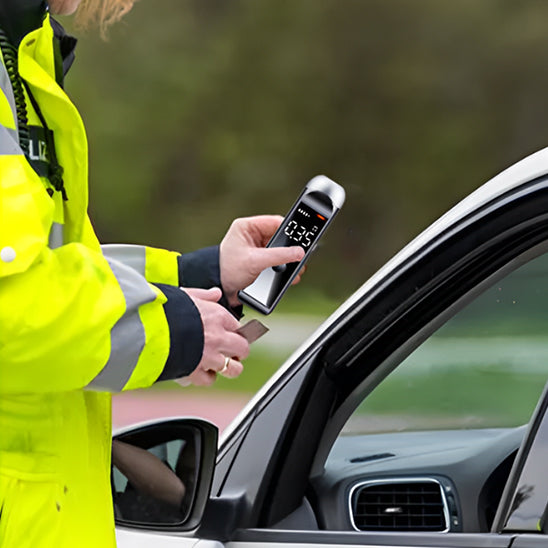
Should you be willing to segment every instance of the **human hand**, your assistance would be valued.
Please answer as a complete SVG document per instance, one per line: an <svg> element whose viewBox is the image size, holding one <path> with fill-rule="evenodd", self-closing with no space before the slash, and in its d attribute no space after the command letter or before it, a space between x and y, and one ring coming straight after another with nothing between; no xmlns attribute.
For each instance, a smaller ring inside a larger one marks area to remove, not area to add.
<svg viewBox="0 0 548 548"><path fill-rule="evenodd" d="M235 219L220 244L220 262L221 284L231 306L235 306L239 304L237 293L251 284L259 275L265 269L273 266L300 261L304 256L304 250L299 246L265 248L267 244L283 220L282 216L266 215ZM298 275L293 283L298 283L304 269Z"/></svg>
<svg viewBox="0 0 548 548"><path fill-rule="evenodd" d="M217 372L228 378L234 378L240 375L244 368L240 361L249 355L249 344L243 336L235 332L240 326L239 322L222 306L218 302L222 295L221 289L217 288L207 289L185 288L184 290L193 301L200 314L204 332L204 346L201 360L195 370L188 376L176 381L183 386L190 384L206 386L210 385L215 381Z"/></svg>

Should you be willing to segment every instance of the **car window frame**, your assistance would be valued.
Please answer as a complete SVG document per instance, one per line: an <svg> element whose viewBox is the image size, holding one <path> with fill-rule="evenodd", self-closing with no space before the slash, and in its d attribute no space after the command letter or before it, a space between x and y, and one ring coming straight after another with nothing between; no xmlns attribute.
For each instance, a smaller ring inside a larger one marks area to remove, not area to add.
<svg viewBox="0 0 548 548"><path fill-rule="evenodd" d="M227 528L267 527L278 522L302 503L310 478L322 473L326 458L345 421L366 393L440 325L440 318L445 319L456 312L479 286L508 266L517 267L521 257L533 248L548 241L548 177L543 176L512 189L454 219L453 223L427 240L394 269L389 271L349 306L343 305L343 313L336 312L332 320L281 368L281 374L246 409L241 421L234 425L220 450L220 468L215 480L219 500L239 492L236 503L243 505ZM366 355L365 365L344 364L344 356L350 347L355 356ZM276 437L272 444L257 445L264 429ZM254 452L254 474L246 476L250 462L240 456ZM269 413L288 393L282 414ZM441 293L445 297L441 303L435 302Z"/></svg>
<svg viewBox="0 0 548 548"><path fill-rule="evenodd" d="M449 303L440 310L439 306L428 307L428 300L420 303L421 295L415 295L408 289L408 295L393 305L394 310L390 312L391 304L385 305L385 325L378 328L379 333L371 333L367 326L373 323L367 316L369 301L380 300L389 287L378 295L373 295L361 304L362 316L356 311L346 324L337 331L346 339L345 332L354 333L363 328L364 336L359 340L354 334L356 347L347 353L356 365L359 356L369 352L362 362L366 364L361 369L356 366L357 374L352 376L348 371L352 366L345 366L340 350L325 343L324 359L328 375L341 385L337 406L333 411L314 462L314 474L320 473L332 445L349 416L376 386L424 341L475 298L503 277L548 250L548 215L542 205L536 215L506 228L503 234L493 230L490 238L478 243L477 249L470 248L467 254L460 258L463 263L467 257L483 254L484 267L467 286L463 285L446 296ZM457 238L464 228L466 237L469 241L497 209L497 203L489 203L460 223L437 242L432 242L413 265L416 272L428 265L429 253L436 255L443 252L449 240L459 247ZM528 212L528 205L541 205L537 194L542 193L544 204L548 205L548 177L542 177L511 195L499 197L503 208L525 199L524 210ZM459 265L450 265L450 258L445 261L449 265L434 278L425 292L431 297L452 282L448 274L459 275ZM394 274L394 279L386 282L413 287L414 280L408 268ZM514 238L516 232L527 233L536 224L539 234L530 234L530 239L521 242L517 241L514 247L508 245ZM415 307L415 313L408 319L397 311L405 310L411 300L419 303L418 308L413 302L410 307ZM497 263L491 260L491 249L500 247L501 243L506 245ZM402 333L409 333L403 343L398 342ZM342 376L350 378L341 382L337 378ZM422 325L417 325L417 317L422 319ZM383 315L374 312L373 317ZM398 298L391 297L392 302Z"/></svg>
<svg viewBox="0 0 548 548"><path fill-rule="evenodd" d="M541 177L493 200L459 221L437 238L431 241L369 296L365 296L357 309L322 342L323 349L318 356L316 366L312 365L310 375L315 376L318 398L318 406L330 401L326 394L325 382L321 381L321 372L335 385L335 395L326 428L322 430L309 477L322 473L330 449L347 418L370 391L415 348L441 325L461 308L473 292L489 278L492 284L504 269L514 270L524 261L519 258L538 246L543 247L548 240L548 177ZM287 490L290 480L285 487L284 468L289 478L295 475L290 471L301 466L298 461L307 457L301 451L292 453L285 448L286 463L277 462L277 475L272 487L274 492L266 497L268 508L262 523L275 522L285 509L277 506L277 492ZM300 422L291 435L306 437L312 428L319 429L313 418L321 415L313 410L314 393L301 396L308 399L309 413L302 412L294 419ZM425 286L415 283L434 260L442 265L425 274ZM336 338L344 341L342 351ZM286 506L289 500L279 497ZM344 347L351 340L351 349ZM441 293L445 300L437 301ZM389 362L392 368L384 369ZM534 251L536 257L541 251Z"/></svg>
<svg viewBox="0 0 548 548"><path fill-rule="evenodd" d="M548 507L548 476L544 476L544 485L540 481L538 485L543 490L540 496L542 501L528 507L529 512L534 512L539 522L532 525L517 517L516 508L512 506L517 495L526 486L525 479L529 474L532 468L537 464L539 459L544 463L548 444L548 381L529 422L528 428L517 454L503 493L499 507L493 523L492 532L497 533L525 533L546 534L540 529L542 519L546 520L546 511Z"/></svg>

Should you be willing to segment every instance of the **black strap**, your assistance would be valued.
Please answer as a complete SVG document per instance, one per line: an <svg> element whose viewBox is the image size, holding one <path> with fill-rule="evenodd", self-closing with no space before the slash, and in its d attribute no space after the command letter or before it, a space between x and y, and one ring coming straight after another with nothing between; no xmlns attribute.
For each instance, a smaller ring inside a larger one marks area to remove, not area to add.
<svg viewBox="0 0 548 548"><path fill-rule="evenodd" d="M54 137L53 131L50 130L39 106L26 81L22 81L26 90L30 101L45 131L46 149L46 155L49 162L49 171L48 178L55 190L61 192L64 201L67 201L68 199L64 185L63 174L64 170L58 161L55 148Z"/></svg>
<svg viewBox="0 0 548 548"><path fill-rule="evenodd" d="M23 87L26 89L30 101L44 129L43 135L46 145L46 156L49 167L46 176L56 191L61 192L64 201L68 200L64 186L63 169L57 158L53 132L49 128L41 110L28 85L19 75L18 64L18 53L16 48L12 45L4 31L0 27L0 47L8 75L13 89L18 126L19 144L27 159L39 176L44 176L44 162L31 158L30 153L30 134L26 104Z"/></svg>

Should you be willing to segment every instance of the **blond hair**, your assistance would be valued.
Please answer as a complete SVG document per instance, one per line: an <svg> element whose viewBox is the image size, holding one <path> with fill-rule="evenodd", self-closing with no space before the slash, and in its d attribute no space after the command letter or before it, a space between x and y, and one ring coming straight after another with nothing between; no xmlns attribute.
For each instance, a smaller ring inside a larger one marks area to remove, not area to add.
<svg viewBox="0 0 548 548"><path fill-rule="evenodd" d="M78 25L83 28L87 28L94 24L98 25L102 37L105 38L108 27L121 19L126 13L130 11L133 5L136 0L82 0L76 13L76 21Z"/></svg>

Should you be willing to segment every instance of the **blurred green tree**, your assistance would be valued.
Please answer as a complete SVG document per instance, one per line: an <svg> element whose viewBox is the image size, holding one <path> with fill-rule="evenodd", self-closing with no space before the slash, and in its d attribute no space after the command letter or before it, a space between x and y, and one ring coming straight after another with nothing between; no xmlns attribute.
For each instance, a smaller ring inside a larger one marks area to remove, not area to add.
<svg viewBox="0 0 548 548"><path fill-rule="evenodd" d="M456 2L418 0L142 0L104 43L89 31L78 44L78 61L66 85L87 122L90 142L92 215L102 240L147 242L184 251L218 242L235 216L272 212L284 214L306 181L317 173L324 173L346 186L348 202L315 258L306 284L337 298L347 295L401 246L467 193L509 165L547 143L548 111L544 105L548 92L548 36L543 26L548 17L548 4L542 0L460 0Z"/></svg>

